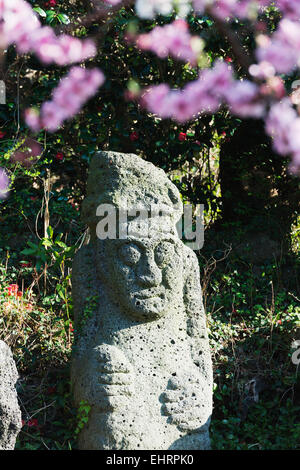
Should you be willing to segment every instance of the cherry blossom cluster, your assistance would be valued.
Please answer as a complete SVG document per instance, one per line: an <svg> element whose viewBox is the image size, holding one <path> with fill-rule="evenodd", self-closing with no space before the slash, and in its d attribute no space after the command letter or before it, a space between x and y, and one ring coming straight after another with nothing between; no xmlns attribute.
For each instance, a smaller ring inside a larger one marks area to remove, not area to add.
<svg viewBox="0 0 300 470"><path fill-rule="evenodd" d="M170 118L180 122L184 122L194 118L199 114L208 113L212 114L218 111L222 104L227 104L232 113L245 117L245 116L258 118L263 117L266 108L260 98L260 89L257 85L248 80L239 81L234 80L232 68L223 61L217 61L213 68L204 70L200 75L198 79L188 84L181 90L173 90L166 84L150 87L142 97L142 101L149 111L163 118Z"/></svg>
<svg viewBox="0 0 300 470"><path fill-rule="evenodd" d="M190 82L182 89L172 89L166 84L149 87L142 95L141 103L151 112L163 118L170 118L182 123L194 118L203 113L215 113L223 106L227 106L232 113L241 117L261 118L265 120L267 133L273 137L274 147L280 154L289 154L293 157L292 170L297 172L300 168L300 105L288 97L281 74L289 74L300 68L300 0L135 0L136 14L143 19L152 19L159 15L169 15L175 11L178 19L167 25L155 27L150 33L138 35L136 42L140 50L148 50L163 58L170 56L196 66L204 45L202 38L192 36L184 19L193 8L196 15L209 15L219 26L222 22L229 32L234 18L248 19L254 27L258 25L256 21L258 13L269 6L276 6L283 16L273 34L259 34L257 38L256 61L246 70L250 79L239 80L235 79L233 67L223 61L217 61L209 68L202 70L197 80ZM78 63L97 54L95 44L89 40L84 41L68 35L57 36L51 27L42 26L30 5L24 0L0 0L0 48L4 49L11 44L15 44L19 53L34 52L42 62L63 65ZM72 68L54 91L51 100L44 103L39 111L33 108L26 111L26 122L35 132L44 129L52 132L58 129L64 121L75 115L104 82L104 74L98 69L86 69L77 66ZM0 197L5 192L1 189L8 176L2 172L0 176ZM123 6L123 0L103 0L108 4ZM237 63L240 57L236 54ZM297 111L294 105L299 105Z"/></svg>
<svg viewBox="0 0 300 470"><path fill-rule="evenodd" d="M135 7L137 15L141 18L146 19L151 19L158 15L170 15L173 11L175 9L179 17L184 18L192 9L197 13L202 14L206 11L209 11L216 16L223 20L228 17L236 17L243 18L252 17L261 9L273 3L273 0L201 0L136 0ZM283 8L288 8L287 4L287 0L278 1L281 3ZM116 4L119 0L106 0L107 3Z"/></svg>
<svg viewBox="0 0 300 470"><path fill-rule="evenodd" d="M62 124L65 120L70 118L77 114L88 99L90 99L104 82L105 78L103 73L98 68L86 69L76 66L71 68L67 75L60 82L58 86L54 91L52 96L52 100L44 102L41 108L40 112L33 107L25 111L25 119L28 126L34 131L38 131L43 128L51 132L56 131Z"/></svg>
<svg viewBox="0 0 300 470"><path fill-rule="evenodd" d="M300 118L293 106L292 99L286 96L282 80L277 77L273 77L266 82L259 85L248 80L234 80L232 68L223 61L217 61L212 68L202 71L198 79L188 84L182 89L172 89L166 84L162 84L148 88L142 97L141 103L152 113L164 119L170 118L180 123L193 119L202 114L212 114L218 111L222 105L227 105L232 113L243 118L248 117L265 119L267 134L273 138L273 145L275 150L282 155L292 155L290 170L295 173L300 170ZM285 96L281 101L274 98L281 98Z"/></svg>
<svg viewBox="0 0 300 470"><path fill-rule="evenodd" d="M270 37L266 35L260 35L257 39L258 44L257 57L260 62L264 61L272 65L277 73L282 73L287 74L294 70L300 63L300 25L299 20L295 21L285 18L280 21L278 28L272 36ZM300 17L300 9L299 11L299 19Z"/></svg>
<svg viewBox="0 0 300 470"><path fill-rule="evenodd" d="M248 18L253 19L262 9L271 5L275 5L278 9L282 11L285 17L296 21L299 19L300 11L300 5L298 0L136 0L135 5L137 15L141 18L151 19L158 15L167 15L171 14L175 7L179 17L185 17L193 9L197 14L210 13L222 20L229 18ZM106 2L115 5L122 0L106 0Z"/></svg>
<svg viewBox="0 0 300 470"><path fill-rule="evenodd" d="M139 35L136 42L138 47L143 50L149 50L153 52L161 58L165 58L171 55L178 59L188 62L194 66L197 62L197 58L203 47L203 41L197 36L192 36L189 32L188 25L186 21L182 19L178 19L172 23L161 27L159 26L155 27L150 33Z"/></svg>
<svg viewBox="0 0 300 470"><path fill-rule="evenodd" d="M28 3L23 0L0 0L0 47L4 49L11 44L15 44L19 53L23 53L34 52L42 62L47 64L51 63L55 63L59 65L66 65L83 61L95 55L97 51L94 42L90 40L83 40L67 35L56 36L52 27L42 26L37 16Z"/></svg>
<svg viewBox="0 0 300 470"><path fill-rule="evenodd" d="M219 18L222 20L235 17L242 18L254 18L252 17L263 8L270 5L274 0L255 0L257 1L249 0L193 0L193 7L196 12L202 14L206 11Z"/></svg>
<svg viewBox="0 0 300 470"><path fill-rule="evenodd" d="M283 13L277 29L272 35L260 34L257 38L256 63L251 64L248 71L253 80L235 80L232 69L223 62L217 62L209 69L203 70L197 80L186 85L182 90L172 89L166 84L162 84L148 88L142 97L141 103L151 112L163 118L170 118L181 123L190 120L203 113L216 113L222 105L227 105L231 112L241 117L263 118L266 123L266 132L272 137L275 150L283 155L290 154L293 158L291 170L295 172L300 171L300 117L293 105L297 103L287 96L283 80L279 74L288 74L300 67L300 0L294 0L212 0L192 0L194 11L199 14L208 14L223 21L230 27L230 18L247 18L255 21L258 12L267 6L274 5ZM192 38L187 30L182 27L184 20L177 25L176 21L167 26L154 28L149 34L140 36L137 43L141 49L150 50L160 57L174 56L193 65L196 61L197 53L193 48L191 42ZM141 0L135 4L140 17L154 17L157 13L164 14L160 8L161 2L153 0L151 10L145 1ZM173 10L174 2L168 1L168 14ZM195 56L190 53L191 49Z"/></svg>

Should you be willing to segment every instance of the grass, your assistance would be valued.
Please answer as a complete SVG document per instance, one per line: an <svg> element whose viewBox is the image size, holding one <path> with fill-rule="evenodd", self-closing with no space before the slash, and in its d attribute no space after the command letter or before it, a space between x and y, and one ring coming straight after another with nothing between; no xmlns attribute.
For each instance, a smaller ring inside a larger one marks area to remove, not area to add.
<svg viewBox="0 0 300 470"><path fill-rule="evenodd" d="M240 260L230 260L225 258L216 269L204 294L214 366L214 409L211 428L212 445L214 449L248 450L253 449L259 450L300 449L300 375L297 367L292 361L293 341L300 338L300 303L296 295L282 284L274 281L280 277L281 267L276 264L257 266L246 265Z"/></svg>

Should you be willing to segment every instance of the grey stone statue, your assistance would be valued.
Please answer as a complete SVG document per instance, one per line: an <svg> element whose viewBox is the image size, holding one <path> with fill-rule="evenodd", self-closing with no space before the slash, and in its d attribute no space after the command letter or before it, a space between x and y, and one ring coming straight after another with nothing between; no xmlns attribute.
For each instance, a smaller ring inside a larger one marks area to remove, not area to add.
<svg viewBox="0 0 300 470"><path fill-rule="evenodd" d="M209 426L212 407L212 369L200 283L197 257L178 237L175 225L182 213L182 203L177 189L162 170L134 155L111 152L98 152L91 162L86 198L83 205L83 217L90 229L90 242L81 247L75 258L73 266L73 297L77 340L74 347L72 365L72 387L76 404L87 403L91 406L88 421L79 436L79 449L160 450L175 449L186 450L209 449ZM130 235L113 239L100 239L96 236L99 219L96 215L97 207L102 204L110 204L119 210L123 207L164 208L163 217L156 214L150 219L147 237L137 230L141 226L134 217L128 222Z"/></svg>
<svg viewBox="0 0 300 470"><path fill-rule="evenodd" d="M10 348L2 341L0 341L0 450L12 450L14 449L17 436L21 428L21 412L18 403L17 394L15 386L18 376L17 369Z"/></svg>

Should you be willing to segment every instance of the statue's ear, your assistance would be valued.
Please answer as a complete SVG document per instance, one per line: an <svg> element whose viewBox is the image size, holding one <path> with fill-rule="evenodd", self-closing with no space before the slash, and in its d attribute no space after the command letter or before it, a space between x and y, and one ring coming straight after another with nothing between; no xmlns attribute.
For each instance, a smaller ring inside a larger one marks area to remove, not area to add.
<svg viewBox="0 0 300 470"><path fill-rule="evenodd" d="M184 247L184 300L186 315L187 333L190 339L191 353L193 361L199 368L208 381L209 384L212 384L212 374L211 359L206 324L206 318L202 298L202 291L200 283L200 274L198 260L196 255L189 247Z"/></svg>

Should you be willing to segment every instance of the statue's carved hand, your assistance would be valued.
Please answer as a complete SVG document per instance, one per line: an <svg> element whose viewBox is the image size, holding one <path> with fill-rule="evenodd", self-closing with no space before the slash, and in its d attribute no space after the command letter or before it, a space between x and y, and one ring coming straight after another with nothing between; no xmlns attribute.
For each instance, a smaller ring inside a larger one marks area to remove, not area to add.
<svg viewBox="0 0 300 470"><path fill-rule="evenodd" d="M169 380L167 389L162 395L162 414L169 417L169 421L177 426L181 431L195 431L206 425L208 426L208 422L211 412L211 393L204 378L198 376L194 377L183 375L179 377L173 377Z"/></svg>
<svg viewBox="0 0 300 470"><path fill-rule="evenodd" d="M96 401L96 405L101 407L113 409L124 405L128 399L134 392L134 381L133 368L121 350L114 346L108 345L101 345L93 348L94 382L94 393Z"/></svg>

